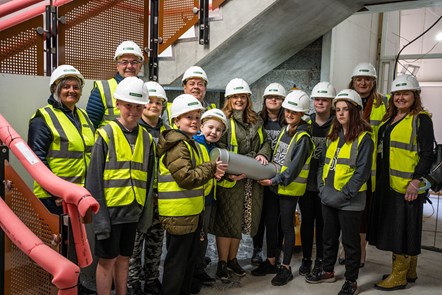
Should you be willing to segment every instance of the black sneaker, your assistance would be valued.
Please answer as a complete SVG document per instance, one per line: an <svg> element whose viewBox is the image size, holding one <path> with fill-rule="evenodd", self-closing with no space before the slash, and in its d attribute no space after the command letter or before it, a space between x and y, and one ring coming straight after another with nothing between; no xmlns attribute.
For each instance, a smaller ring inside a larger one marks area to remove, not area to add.
<svg viewBox="0 0 442 295"><path fill-rule="evenodd" d="M245 270L240 266L236 258L233 259L228 261L227 262L227 269L233 272L236 276L241 277L245 276L246 274Z"/></svg>
<svg viewBox="0 0 442 295"><path fill-rule="evenodd" d="M353 295L358 294L357 284L356 280L355 282L346 280L341 289L338 295Z"/></svg>
<svg viewBox="0 0 442 295"><path fill-rule="evenodd" d="M254 265L258 266L263 262L262 253L262 249L260 248L254 248L253 253L251 260L252 265Z"/></svg>
<svg viewBox="0 0 442 295"><path fill-rule="evenodd" d="M254 276L264 276L268 274L276 274L278 269L276 265L271 264L269 260L267 258L265 261L260 264L257 268L251 271L251 274Z"/></svg>
<svg viewBox="0 0 442 295"><path fill-rule="evenodd" d="M312 268L312 260L310 259L303 258L302 261L301 265L299 269L299 275L304 276L310 273Z"/></svg>
<svg viewBox="0 0 442 295"><path fill-rule="evenodd" d="M216 280L209 275L205 270L201 270L203 271L194 274L194 278L198 279L202 285L206 285L210 286L214 284Z"/></svg>
<svg viewBox="0 0 442 295"><path fill-rule="evenodd" d="M276 275L271 281L272 285L277 286L281 286L286 284L293 279L293 275L290 266L288 269L284 266L281 265L278 269L278 271Z"/></svg>
<svg viewBox="0 0 442 295"><path fill-rule="evenodd" d="M160 295L162 290L162 285L158 278L154 280L146 281L144 287L144 294L149 295Z"/></svg>
<svg viewBox="0 0 442 295"><path fill-rule="evenodd" d="M220 279L223 283L228 283L230 282L229 278L229 274L227 268L227 263L224 261L219 261L217 266L216 277L216 278Z"/></svg>
<svg viewBox="0 0 442 295"><path fill-rule="evenodd" d="M312 272L315 273L320 273L322 271L323 263L323 262L321 258L316 258L315 261L314 268L313 266Z"/></svg>
<svg viewBox="0 0 442 295"><path fill-rule="evenodd" d="M337 281L334 275L334 272L330 272L322 271L318 273L315 273L311 272L311 273L305 276L305 278L306 282L314 284L319 283L327 282L329 283Z"/></svg>

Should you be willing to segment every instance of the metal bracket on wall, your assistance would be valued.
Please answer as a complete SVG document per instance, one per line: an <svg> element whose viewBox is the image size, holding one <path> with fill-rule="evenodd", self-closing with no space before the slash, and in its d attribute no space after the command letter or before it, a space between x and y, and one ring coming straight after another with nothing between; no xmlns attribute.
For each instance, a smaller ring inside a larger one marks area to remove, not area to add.
<svg viewBox="0 0 442 295"><path fill-rule="evenodd" d="M209 0L200 0L199 19L198 23L199 31L199 44L202 45L208 45L209 43Z"/></svg>
<svg viewBox="0 0 442 295"><path fill-rule="evenodd" d="M159 44L162 43L162 39L158 37L159 31L159 0L151 0L150 3L151 7L150 8L150 30L149 53L149 81L158 81L158 77L159 67L158 60Z"/></svg>
<svg viewBox="0 0 442 295"><path fill-rule="evenodd" d="M52 74L52 70L58 66L57 51L57 46L58 42L57 27L59 19L58 18L58 8L52 5L52 0L50 5L45 6L45 19L47 32L45 36L46 38L46 75L49 76ZM65 23L66 21L64 17L60 18L61 23Z"/></svg>
<svg viewBox="0 0 442 295"><path fill-rule="evenodd" d="M1 144L1 140L0 143L0 197L4 199L6 190L5 187L6 186L5 182L5 161L9 159L9 148L5 145ZM4 294L3 293L5 289L4 270L5 272L5 235L4 231L0 228L0 285L0 293Z"/></svg>

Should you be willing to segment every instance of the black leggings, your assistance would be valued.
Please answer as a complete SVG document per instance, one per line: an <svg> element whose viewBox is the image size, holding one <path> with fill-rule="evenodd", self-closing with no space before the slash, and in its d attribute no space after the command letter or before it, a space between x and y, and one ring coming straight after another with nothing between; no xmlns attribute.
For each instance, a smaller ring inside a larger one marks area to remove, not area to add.
<svg viewBox="0 0 442 295"><path fill-rule="evenodd" d="M280 195L279 194L281 223L282 229L284 235L284 239L283 254L284 252L283 263L285 265L289 265L292 257L294 247L295 239L295 223L294 221L296 208L299 197L291 196L286 196Z"/></svg>
<svg viewBox="0 0 442 295"><path fill-rule="evenodd" d="M264 191L263 210L261 218L264 219L267 248L267 258L273 258L280 255L278 254L282 248L282 244L283 236L281 227L280 216L280 209L279 196L266 187ZM254 238L254 247L255 245L255 240L256 236Z"/></svg>
<svg viewBox="0 0 442 295"><path fill-rule="evenodd" d="M312 258L312 250L314 237L316 234L316 258L323 258L323 220L322 214L321 201L319 197L318 192L307 191L304 196L299 199L299 204L301 212L301 237L303 254L303 258L310 259Z"/></svg>

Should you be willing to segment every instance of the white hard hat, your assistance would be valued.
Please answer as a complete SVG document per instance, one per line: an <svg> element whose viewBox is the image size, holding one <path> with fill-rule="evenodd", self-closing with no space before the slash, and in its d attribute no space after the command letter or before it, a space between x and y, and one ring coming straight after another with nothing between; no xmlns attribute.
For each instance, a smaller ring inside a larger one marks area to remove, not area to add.
<svg viewBox="0 0 442 295"><path fill-rule="evenodd" d="M352 78L354 77L361 76L365 76L372 77L375 79L377 79L376 69L374 67L371 63L365 62L363 63L359 63L353 70Z"/></svg>
<svg viewBox="0 0 442 295"><path fill-rule="evenodd" d="M317 98L328 98L332 99L335 98L336 94L335 88L334 87L331 83L327 82L319 82L319 83L315 85L312 91L311 96L312 99Z"/></svg>
<svg viewBox="0 0 442 295"><path fill-rule="evenodd" d="M266 87L264 92L263 97L264 98L269 95L280 96L284 98L286 97L286 91L284 87L281 84L277 83L271 83Z"/></svg>
<svg viewBox="0 0 442 295"><path fill-rule="evenodd" d="M203 121L205 119L215 118L221 120L225 127L226 130L227 128L227 119L223 111L219 109L215 108L208 110L201 116L201 121Z"/></svg>
<svg viewBox="0 0 442 295"><path fill-rule="evenodd" d="M310 99L309 97L304 91L300 90L295 90L291 92L285 97L285 98L283 102L282 107L289 110L297 112L303 112L305 113L309 111L310 107Z"/></svg>
<svg viewBox="0 0 442 295"><path fill-rule="evenodd" d="M127 77L118 84L116 89L114 93L114 98L123 101L136 104L141 104L145 105L149 101L148 97L148 91L147 87L144 83L144 81L136 77Z"/></svg>
<svg viewBox="0 0 442 295"><path fill-rule="evenodd" d="M205 72L201 67L197 66L191 66L191 67L187 69L183 75L182 81L183 85L185 84L188 79L193 78L199 78L205 81L206 85L208 84L208 80L207 76Z"/></svg>
<svg viewBox="0 0 442 295"><path fill-rule="evenodd" d="M123 41L117 48L115 52L114 60L117 60L121 55L128 54L132 54L138 57L139 59L144 60L143 54L141 49L140 48L135 42L131 41Z"/></svg>
<svg viewBox="0 0 442 295"><path fill-rule="evenodd" d="M49 86L51 91L51 89L53 84L57 81L64 78L69 77L73 77L79 79L81 84L82 88L84 84L84 78L82 74L74 67L70 65L59 65L53 72L51 76Z"/></svg>
<svg viewBox="0 0 442 295"><path fill-rule="evenodd" d="M171 118L176 118L185 113L197 110L204 110L204 108L199 101L193 96L189 94L181 94L173 100L171 108Z"/></svg>
<svg viewBox="0 0 442 295"><path fill-rule="evenodd" d="M398 76L392 83L391 88L391 92L393 92L405 90L415 90L419 92L420 92L421 89L419 83L415 77L411 75L405 74L404 75Z"/></svg>
<svg viewBox="0 0 442 295"><path fill-rule="evenodd" d="M240 78L233 78L227 85L225 91L225 96L226 98L235 94L247 94L251 95L251 91L249 86L247 82L244 80Z"/></svg>
<svg viewBox="0 0 442 295"><path fill-rule="evenodd" d="M351 89L344 89L337 94L333 101L333 105L335 108L336 103L339 101L347 101L357 106L361 108L362 110L363 106L362 100L360 96L355 90Z"/></svg>
<svg viewBox="0 0 442 295"><path fill-rule="evenodd" d="M166 93L163 87L158 83L154 81L150 81L145 83L146 87L147 86L149 94L149 97L157 97L161 98L166 102L167 102L167 98Z"/></svg>

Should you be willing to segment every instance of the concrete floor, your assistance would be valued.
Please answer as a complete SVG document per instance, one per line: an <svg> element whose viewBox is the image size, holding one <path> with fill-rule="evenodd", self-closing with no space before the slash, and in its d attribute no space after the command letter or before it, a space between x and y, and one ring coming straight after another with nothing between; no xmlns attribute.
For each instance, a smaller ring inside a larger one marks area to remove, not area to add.
<svg viewBox="0 0 442 295"><path fill-rule="evenodd" d="M227 292L231 294L276 294L280 295L285 294L338 294L344 282L344 266L336 264L335 273L337 279L336 283L310 284L306 283L303 277L298 275L298 270L302 257L302 253L295 253L291 263L294 279L285 286L277 287L271 285L272 274L264 277L254 277L249 273L254 267L249 263L252 251L252 239L245 235L240 246L238 257L239 262L248 273L243 279L232 276L232 283L224 284L219 281L212 287L203 287L200 293L202 295L223 294ZM418 280L414 283L409 283L406 289L398 291L392 294L442 294L442 253L423 249L418 261ZM391 253L381 251L372 246L368 246L365 267L359 270L358 289L361 294L387 294L373 288L374 283L378 282L383 274L389 273L391 269ZM442 249L442 197L434 195L430 197L433 204L426 203L424 207L423 246ZM215 277L217 257L214 236L209 236L208 256L212 257L212 262L207 269L209 274Z"/></svg>
<svg viewBox="0 0 442 295"><path fill-rule="evenodd" d="M301 254L297 253L293 257L291 265L295 278L286 285L280 287L272 286L270 282L274 275L268 275L264 277L253 277L250 272L253 268L249 258L239 260L239 262L247 272L246 276L240 279L232 277L232 284L224 284L218 281L213 287L203 287L200 294L205 295L230 293L235 294L292 294L295 292L298 294L338 294L344 281L343 275L345 270L343 265L336 265L335 272L337 278L337 282L311 285L305 282L304 277L298 275L297 271L300 265ZM406 289L396 292L402 294L441 294L442 282L442 275L440 271L442 264L442 254L437 252L423 250L419 257L418 268L418 280L413 284L409 283ZM367 258L365 267L360 270L358 282L358 289L365 294L385 294L385 292L379 291L373 288L373 284L380 280L382 274L389 273L391 266L391 253L380 251L371 246L367 246ZM216 271L216 262L212 262L207 271L213 276Z"/></svg>

